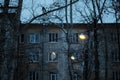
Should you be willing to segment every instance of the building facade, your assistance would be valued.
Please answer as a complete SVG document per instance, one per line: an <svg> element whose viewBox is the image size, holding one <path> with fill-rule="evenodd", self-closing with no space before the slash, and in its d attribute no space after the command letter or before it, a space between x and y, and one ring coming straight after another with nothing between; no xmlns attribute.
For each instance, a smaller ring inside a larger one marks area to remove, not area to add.
<svg viewBox="0 0 120 80"><path fill-rule="evenodd" d="M94 44L93 39L94 39L93 35L94 33L92 28L90 27L94 25L82 24L73 24L73 28L72 28L65 24L54 24L32 24L28 25L22 24L20 30L19 42L18 55L17 54L18 60L18 70L17 68L18 73L17 78L18 76L18 80L70 80L71 77L74 80L83 80L85 74L91 80L95 79L94 78L94 53L93 55L94 49L93 49ZM105 78L106 74L107 76L107 80L119 80L120 78L120 68L119 70L120 62L120 57L118 43L119 38L118 36L116 40L115 37L118 33L115 35L117 28L116 30L115 24L106 24L102 25L98 24L97 26L99 27L97 33L98 37L97 38L99 43L98 44L98 50L100 67L99 71L100 75L100 80L106 79ZM80 40L78 36L78 35L82 33L88 34L87 35L87 40ZM104 35L103 35L103 31L104 29L100 26L104 26L105 30ZM87 66L87 71L88 75L84 70L86 69L86 65ZM70 59L73 55L75 59ZM86 55L89 57L85 58L85 56ZM85 62L87 59L87 65L86 64ZM107 44L105 41L106 38ZM104 37L105 34L106 37ZM106 51L106 49L107 50L107 54ZM107 49L106 48L107 45Z"/></svg>

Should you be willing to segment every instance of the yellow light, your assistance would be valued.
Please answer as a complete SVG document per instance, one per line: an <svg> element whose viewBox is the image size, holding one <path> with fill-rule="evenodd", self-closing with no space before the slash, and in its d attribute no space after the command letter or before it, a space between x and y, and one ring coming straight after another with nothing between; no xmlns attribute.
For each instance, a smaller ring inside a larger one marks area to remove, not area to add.
<svg viewBox="0 0 120 80"><path fill-rule="evenodd" d="M71 60L75 60L75 57L73 56L71 56Z"/></svg>
<svg viewBox="0 0 120 80"><path fill-rule="evenodd" d="M81 40L86 40L87 38L87 36L83 34L80 34L79 37Z"/></svg>

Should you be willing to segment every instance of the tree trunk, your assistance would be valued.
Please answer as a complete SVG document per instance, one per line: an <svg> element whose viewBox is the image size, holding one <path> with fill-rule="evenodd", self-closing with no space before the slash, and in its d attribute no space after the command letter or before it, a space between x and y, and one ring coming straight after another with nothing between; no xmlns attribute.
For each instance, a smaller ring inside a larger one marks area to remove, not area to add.
<svg viewBox="0 0 120 80"><path fill-rule="evenodd" d="M97 28L96 30L97 26L97 21L98 20L94 19L94 56L95 60L94 58L95 70L95 76L94 80L99 80L99 65L98 52L98 46L97 33Z"/></svg>

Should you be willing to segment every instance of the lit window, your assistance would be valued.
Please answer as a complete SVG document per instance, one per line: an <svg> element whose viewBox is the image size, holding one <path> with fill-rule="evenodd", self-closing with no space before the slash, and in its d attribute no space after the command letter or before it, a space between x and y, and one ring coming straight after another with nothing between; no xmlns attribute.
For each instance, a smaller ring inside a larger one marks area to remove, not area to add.
<svg viewBox="0 0 120 80"><path fill-rule="evenodd" d="M29 36L29 42L32 43L38 43L39 41L39 34L37 33L31 33Z"/></svg>
<svg viewBox="0 0 120 80"><path fill-rule="evenodd" d="M50 62L56 62L58 60L58 56L55 52L51 52L50 54L49 52L48 59Z"/></svg>
<svg viewBox="0 0 120 80"><path fill-rule="evenodd" d="M29 54L29 58L30 62L38 62L39 60L39 52L37 51L31 51Z"/></svg>
<svg viewBox="0 0 120 80"><path fill-rule="evenodd" d="M57 80L57 74L55 73L50 73L49 80Z"/></svg>
<svg viewBox="0 0 120 80"><path fill-rule="evenodd" d="M58 42L58 33L49 33L49 42Z"/></svg>
<svg viewBox="0 0 120 80"><path fill-rule="evenodd" d="M31 71L29 74L29 80L39 80L39 73L36 71Z"/></svg>

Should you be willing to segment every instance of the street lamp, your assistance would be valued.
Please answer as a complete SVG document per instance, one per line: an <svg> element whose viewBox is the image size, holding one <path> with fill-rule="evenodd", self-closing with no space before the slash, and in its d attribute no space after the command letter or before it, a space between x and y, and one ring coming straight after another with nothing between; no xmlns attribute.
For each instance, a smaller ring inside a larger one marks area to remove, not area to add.
<svg viewBox="0 0 120 80"><path fill-rule="evenodd" d="M72 59L70 60L74 60L77 59L73 56L69 57Z"/></svg>
<svg viewBox="0 0 120 80"><path fill-rule="evenodd" d="M80 40L86 40L87 39L87 35L86 35L82 33L79 35L78 36Z"/></svg>
<svg viewBox="0 0 120 80"><path fill-rule="evenodd" d="M88 51L88 44L87 46L88 41L87 38L88 40L88 35L82 33L78 35L79 39L85 41L84 48L83 46L84 54L84 60L83 58L84 62L83 70L84 68L83 75L83 79L86 80L87 80L88 74L88 54L87 49Z"/></svg>

